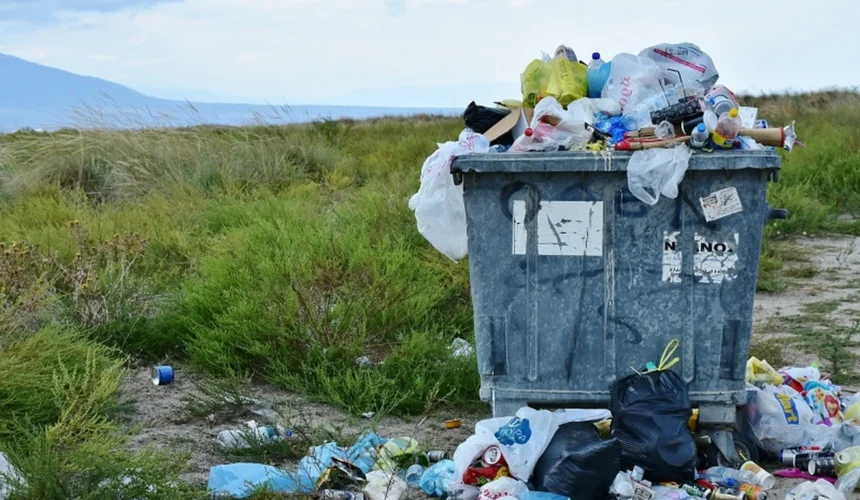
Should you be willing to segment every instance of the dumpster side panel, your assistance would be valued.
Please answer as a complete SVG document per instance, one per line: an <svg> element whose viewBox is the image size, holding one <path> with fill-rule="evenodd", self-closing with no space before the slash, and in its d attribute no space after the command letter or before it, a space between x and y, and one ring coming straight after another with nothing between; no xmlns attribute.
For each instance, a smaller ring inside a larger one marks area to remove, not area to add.
<svg viewBox="0 0 860 500"><path fill-rule="evenodd" d="M643 203L629 193L625 171L562 172L467 172L463 174L469 241L471 279L479 370L482 377L482 399L501 407L524 403L586 407L607 405L609 384L652 361L658 364L665 347L676 338L681 345L669 358L680 358L674 368L689 384L694 405L735 405L744 403L744 373L752 326L753 301L763 226L769 211L765 195L769 172L757 169L688 171L676 200L663 198L653 207Z"/></svg>

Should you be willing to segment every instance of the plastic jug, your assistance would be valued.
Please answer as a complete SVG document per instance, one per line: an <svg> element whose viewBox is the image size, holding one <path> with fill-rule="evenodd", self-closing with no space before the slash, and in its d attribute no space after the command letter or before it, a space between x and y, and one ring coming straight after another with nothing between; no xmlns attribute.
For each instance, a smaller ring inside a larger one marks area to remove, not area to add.
<svg viewBox="0 0 860 500"><path fill-rule="evenodd" d="M588 98L600 98L603 89L609 77L611 66L611 62L607 63L602 60L599 53L597 52L592 54L592 60L589 64L587 72L588 94Z"/></svg>
<svg viewBox="0 0 860 500"><path fill-rule="evenodd" d="M737 108L733 108L728 112L720 116L716 128L713 133L711 140L715 147L723 149L731 149L733 148L742 125Z"/></svg>

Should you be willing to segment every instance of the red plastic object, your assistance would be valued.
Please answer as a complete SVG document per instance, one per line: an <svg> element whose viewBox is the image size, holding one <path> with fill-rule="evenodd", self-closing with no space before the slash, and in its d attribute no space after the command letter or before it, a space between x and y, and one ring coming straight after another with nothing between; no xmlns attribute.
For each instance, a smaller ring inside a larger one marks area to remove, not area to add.
<svg viewBox="0 0 860 500"><path fill-rule="evenodd" d="M524 132L524 135L528 137L532 137L534 133L534 130L531 128L526 128Z"/></svg>

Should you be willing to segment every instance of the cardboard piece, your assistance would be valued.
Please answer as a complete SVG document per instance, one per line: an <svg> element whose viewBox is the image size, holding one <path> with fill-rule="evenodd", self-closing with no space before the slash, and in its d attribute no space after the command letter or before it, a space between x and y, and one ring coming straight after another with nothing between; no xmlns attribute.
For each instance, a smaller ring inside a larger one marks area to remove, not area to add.
<svg viewBox="0 0 860 500"><path fill-rule="evenodd" d="M515 140L524 133L525 129L529 127L534 109L522 109L514 110L488 130L483 134L489 142L494 141L509 131L511 131L514 139Z"/></svg>

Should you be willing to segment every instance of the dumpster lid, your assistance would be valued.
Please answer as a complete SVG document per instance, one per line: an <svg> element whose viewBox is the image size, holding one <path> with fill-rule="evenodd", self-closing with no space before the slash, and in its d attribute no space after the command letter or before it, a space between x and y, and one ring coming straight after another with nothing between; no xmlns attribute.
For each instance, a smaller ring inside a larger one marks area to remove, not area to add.
<svg viewBox="0 0 860 500"><path fill-rule="evenodd" d="M463 155L456 158L451 168L451 172L504 173L556 172L625 172L632 152L618 152L562 151L549 153L496 153ZM755 169L770 170L780 168L780 157L776 151L717 151L710 153L695 151L691 157L688 169L694 171Z"/></svg>

